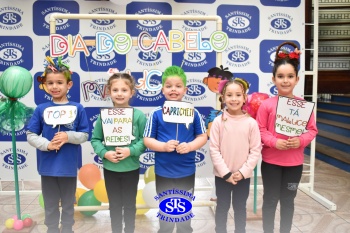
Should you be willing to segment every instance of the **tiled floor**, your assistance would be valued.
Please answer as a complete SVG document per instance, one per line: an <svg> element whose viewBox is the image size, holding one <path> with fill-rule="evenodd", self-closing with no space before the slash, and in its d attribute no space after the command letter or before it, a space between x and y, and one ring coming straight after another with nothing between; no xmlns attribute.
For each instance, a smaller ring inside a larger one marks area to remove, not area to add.
<svg viewBox="0 0 350 233"><path fill-rule="evenodd" d="M343 233L350 232L350 173L338 169L321 161L316 160L315 177L315 181L314 190L337 205L337 210L331 211L326 208L303 192L299 190L296 200L296 204L292 232L333 233ZM108 210L101 210L91 217L87 217L78 212L75 213L76 223L74 227L76 233L102 232L107 233L111 232L110 227L110 220ZM29 213L37 223L32 233L42 232L46 232L46 228L44 224L44 212L39 203L37 194L20 194L20 200L22 213ZM210 233L214 232L214 216L212 208L205 206L203 207L194 207L192 212L196 215L192 221L192 225L195 233ZM157 209L151 209L144 215L137 216L135 233L153 233L157 232L158 226L158 221L156 217ZM0 231L2 232L5 228L5 220L16 214L16 199L14 195L0 195ZM258 220L247 220L247 233L262 232L262 222L259 214L255 215L251 213L249 217L257 217ZM211 191L198 191L196 195L196 200L208 201L211 195ZM228 232L234 232L233 213L231 209L228 218ZM15 190L13 182L2 182L2 190L7 191ZM26 190L39 190L40 184L33 182L26 183ZM262 203L262 190L258 189L257 204L258 213L260 212ZM253 208L253 192L250 194L248 207L252 213ZM279 232L279 217L277 212L276 217L275 232ZM208 181L198 180L198 183L204 183Z"/></svg>

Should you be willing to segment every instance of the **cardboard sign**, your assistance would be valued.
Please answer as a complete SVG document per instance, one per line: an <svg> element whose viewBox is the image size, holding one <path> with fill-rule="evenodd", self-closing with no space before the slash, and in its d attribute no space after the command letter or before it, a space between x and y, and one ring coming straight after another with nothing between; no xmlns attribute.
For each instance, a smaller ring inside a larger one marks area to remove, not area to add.
<svg viewBox="0 0 350 233"><path fill-rule="evenodd" d="M303 100L285 97L283 96L279 96L278 101L276 113L275 131L280 134L288 136L299 136L305 131L314 107L316 103Z"/></svg>
<svg viewBox="0 0 350 233"><path fill-rule="evenodd" d="M104 137L104 141L107 146L123 146L131 144L131 141L136 138L132 135L133 131L133 113L134 109L130 107L131 108L101 108L101 113L100 113L102 124Z"/></svg>
<svg viewBox="0 0 350 233"><path fill-rule="evenodd" d="M76 106L68 105L62 105L64 106L59 106L49 107L44 110L44 119L45 123L49 125L53 125L53 129L54 128L58 125L64 125L72 123L76 119L77 113L77 108Z"/></svg>
<svg viewBox="0 0 350 233"><path fill-rule="evenodd" d="M163 119L165 122L176 123L183 123L185 124L187 129L188 129L190 124L193 123L194 117L194 107L192 103L185 102L179 101L165 101L163 107Z"/></svg>

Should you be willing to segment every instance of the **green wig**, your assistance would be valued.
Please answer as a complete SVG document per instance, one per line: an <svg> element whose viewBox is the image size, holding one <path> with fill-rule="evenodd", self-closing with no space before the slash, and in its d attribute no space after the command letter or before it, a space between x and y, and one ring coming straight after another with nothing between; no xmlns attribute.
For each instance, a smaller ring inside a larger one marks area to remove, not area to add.
<svg viewBox="0 0 350 233"><path fill-rule="evenodd" d="M186 75L184 71L181 67L177 66L169 66L171 67L167 67L163 73L162 78L162 86L164 86L164 84L166 81L168 77L176 76L180 78L185 86L186 86L187 79Z"/></svg>

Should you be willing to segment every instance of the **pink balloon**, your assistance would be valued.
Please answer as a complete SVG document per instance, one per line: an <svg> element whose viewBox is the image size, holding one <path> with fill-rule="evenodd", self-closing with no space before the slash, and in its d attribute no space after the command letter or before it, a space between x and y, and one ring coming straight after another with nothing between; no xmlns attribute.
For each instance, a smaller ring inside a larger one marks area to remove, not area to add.
<svg viewBox="0 0 350 233"><path fill-rule="evenodd" d="M13 227L15 230L22 230L24 226L23 221L21 220L15 220Z"/></svg>
<svg viewBox="0 0 350 233"><path fill-rule="evenodd" d="M269 95L265 93L264 93L255 92L249 95L248 94L248 99L246 104L244 105L242 109L246 111L249 115L255 119L256 117L257 112L260 106L263 101L269 98Z"/></svg>

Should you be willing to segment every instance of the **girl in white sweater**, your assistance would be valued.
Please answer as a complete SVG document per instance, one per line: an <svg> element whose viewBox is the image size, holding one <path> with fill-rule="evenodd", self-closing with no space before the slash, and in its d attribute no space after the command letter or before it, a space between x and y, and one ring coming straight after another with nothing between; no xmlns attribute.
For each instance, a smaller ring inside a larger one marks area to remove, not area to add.
<svg viewBox="0 0 350 233"><path fill-rule="evenodd" d="M227 233L227 215L232 200L233 211L234 209L235 232L244 233L246 226L246 202L249 194L250 178L261 154L261 138L257 122L245 112L241 109L247 100L247 90L249 86L248 82L240 78L220 81L219 89L221 95L220 100L225 106L222 115L215 118L212 124L210 132L210 153L214 168L217 203L215 218L216 228L215 226L216 233Z"/></svg>

